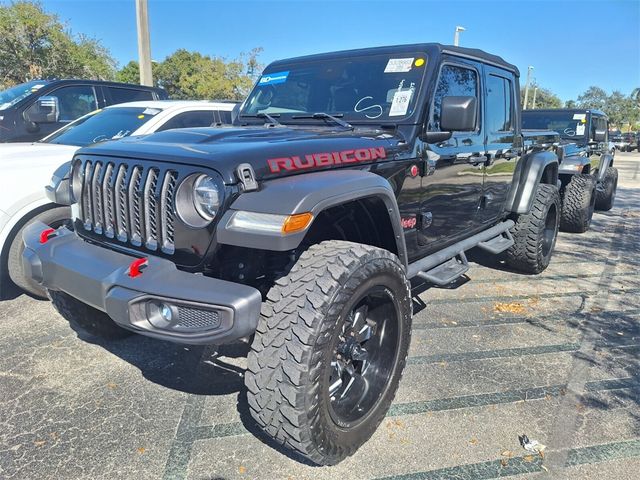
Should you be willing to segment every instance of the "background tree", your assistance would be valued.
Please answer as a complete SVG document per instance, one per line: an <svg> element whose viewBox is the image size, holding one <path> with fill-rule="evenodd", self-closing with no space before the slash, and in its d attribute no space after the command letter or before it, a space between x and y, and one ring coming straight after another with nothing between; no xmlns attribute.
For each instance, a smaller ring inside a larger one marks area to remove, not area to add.
<svg viewBox="0 0 640 480"><path fill-rule="evenodd" d="M562 100L553 92L534 83L535 84L530 85L529 94L529 104L527 108L531 109L533 105L533 97L535 88L537 87L535 109L562 108ZM521 86L520 97L521 95L521 104L524 104L524 86Z"/></svg>
<svg viewBox="0 0 640 480"><path fill-rule="evenodd" d="M58 77L76 77L96 79L113 79L116 68L116 62L107 50L96 40L83 35L73 35L55 14L47 14L39 3L31 1L17 1L5 6L0 5L0 88L37 78Z"/></svg>
<svg viewBox="0 0 640 480"><path fill-rule="evenodd" d="M596 86L590 86L582 95L578 96L577 101L579 108L604 110L607 103L608 99L607 93L601 88Z"/></svg>
<svg viewBox="0 0 640 480"><path fill-rule="evenodd" d="M243 54L237 59L228 61L222 58L213 57L196 52L191 52L181 48L161 62L155 62L152 66L155 85L164 88L172 99L220 99L241 100L246 96L262 69L262 65L258 61L258 56L263 49L257 47L247 54ZM116 75L117 80L137 83L139 79L138 61L131 61L120 70Z"/></svg>

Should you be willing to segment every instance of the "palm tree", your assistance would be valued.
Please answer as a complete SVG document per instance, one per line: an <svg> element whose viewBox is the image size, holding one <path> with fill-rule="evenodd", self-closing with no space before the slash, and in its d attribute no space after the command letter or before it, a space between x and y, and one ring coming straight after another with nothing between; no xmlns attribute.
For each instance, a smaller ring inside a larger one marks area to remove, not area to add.
<svg viewBox="0 0 640 480"><path fill-rule="evenodd" d="M634 99L638 104L640 107L640 88L636 88L632 91L631 95L632 99Z"/></svg>

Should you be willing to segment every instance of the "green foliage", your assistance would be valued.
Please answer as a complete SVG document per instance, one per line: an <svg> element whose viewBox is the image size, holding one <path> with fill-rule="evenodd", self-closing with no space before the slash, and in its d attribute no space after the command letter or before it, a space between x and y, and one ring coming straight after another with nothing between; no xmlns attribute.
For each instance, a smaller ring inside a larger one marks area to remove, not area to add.
<svg viewBox="0 0 640 480"><path fill-rule="evenodd" d="M569 108L583 108L598 109L604 111L609 118L611 124L619 128L624 125L634 125L640 122L640 89L635 89L630 95L626 95L619 91L614 91L609 95L602 88L595 86L591 86L582 94L578 96L577 101L570 100L565 104ZM569 106L571 102L572 107Z"/></svg>
<svg viewBox="0 0 640 480"><path fill-rule="evenodd" d="M257 59L261 49L254 49L248 54L231 61L181 49L170 55L163 61L152 65L152 71L155 85L164 88L172 99L222 99L241 100L246 96L255 80L255 75L259 73L262 68ZM119 81L134 82L139 82L139 69L138 62L132 60L115 75Z"/></svg>
<svg viewBox="0 0 640 480"><path fill-rule="evenodd" d="M590 86L582 95L578 96L577 101L579 108L584 108L604 110L607 103L608 97L606 93L602 88L595 86Z"/></svg>
<svg viewBox="0 0 640 480"><path fill-rule="evenodd" d="M562 107L562 101L558 96L548 89L541 87L535 83L530 85L528 103L527 109L533 109L533 99L535 90L537 87L537 91L535 95L535 109L560 108ZM521 87L521 104L524 103L525 86Z"/></svg>
<svg viewBox="0 0 640 480"><path fill-rule="evenodd" d="M0 5L0 88L38 78L56 77L61 78L76 77L98 79L112 79L115 73L116 65L108 50L101 46L98 41L83 35L72 35L56 15L48 14L39 3L31 1L17 1L5 6Z"/></svg>
<svg viewBox="0 0 640 480"><path fill-rule="evenodd" d="M117 81L127 83L139 84L140 80L139 63L133 60L128 63L121 69L117 72L115 77Z"/></svg>

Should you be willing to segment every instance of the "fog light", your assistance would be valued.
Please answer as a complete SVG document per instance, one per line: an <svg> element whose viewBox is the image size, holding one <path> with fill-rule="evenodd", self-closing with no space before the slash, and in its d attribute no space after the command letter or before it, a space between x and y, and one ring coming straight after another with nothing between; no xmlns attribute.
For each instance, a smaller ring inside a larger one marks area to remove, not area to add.
<svg viewBox="0 0 640 480"><path fill-rule="evenodd" d="M160 312L162 319L166 321L167 322L171 322L173 315L172 308L168 305L164 303L160 305Z"/></svg>

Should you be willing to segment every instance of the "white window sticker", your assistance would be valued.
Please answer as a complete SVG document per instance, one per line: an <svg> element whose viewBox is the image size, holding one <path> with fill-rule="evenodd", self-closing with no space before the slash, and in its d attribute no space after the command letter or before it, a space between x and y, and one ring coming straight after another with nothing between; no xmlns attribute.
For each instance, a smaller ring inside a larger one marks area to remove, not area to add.
<svg viewBox="0 0 640 480"><path fill-rule="evenodd" d="M576 128L576 134L577 136L581 136L584 135L585 131L585 125L583 124L578 124Z"/></svg>
<svg viewBox="0 0 640 480"><path fill-rule="evenodd" d="M147 108L141 113L144 115L155 115L161 112L161 110L159 109L151 108Z"/></svg>
<svg viewBox="0 0 640 480"><path fill-rule="evenodd" d="M574 114L573 116L573 120L585 120L586 118L586 114Z"/></svg>
<svg viewBox="0 0 640 480"><path fill-rule="evenodd" d="M414 58L399 58L395 59L390 59L387 64L385 68L384 73L390 73L409 72L411 69L413 64Z"/></svg>
<svg viewBox="0 0 640 480"><path fill-rule="evenodd" d="M406 115L409 105L411 97L413 93L413 89L407 89L405 90L400 90L395 92L393 98L389 113L389 117L396 116L401 116Z"/></svg>

